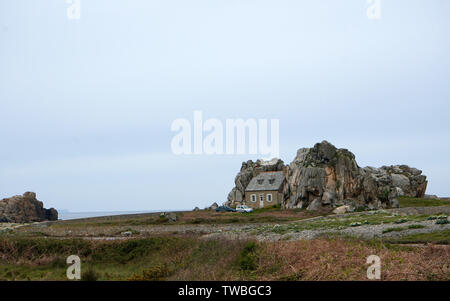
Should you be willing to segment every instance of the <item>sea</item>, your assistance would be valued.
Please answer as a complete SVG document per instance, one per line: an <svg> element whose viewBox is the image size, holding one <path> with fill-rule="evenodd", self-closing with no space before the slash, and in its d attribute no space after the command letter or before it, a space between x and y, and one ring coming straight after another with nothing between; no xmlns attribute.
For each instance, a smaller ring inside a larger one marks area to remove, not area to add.
<svg viewBox="0 0 450 301"><path fill-rule="evenodd" d="M58 219L62 220L66 220L77 219L93 217L110 216L120 215L131 214L154 213L157 212L165 212L164 210L142 211L104 211L82 212L73 212L65 210L59 210L58 213ZM176 210L169 210L172 211L178 211Z"/></svg>

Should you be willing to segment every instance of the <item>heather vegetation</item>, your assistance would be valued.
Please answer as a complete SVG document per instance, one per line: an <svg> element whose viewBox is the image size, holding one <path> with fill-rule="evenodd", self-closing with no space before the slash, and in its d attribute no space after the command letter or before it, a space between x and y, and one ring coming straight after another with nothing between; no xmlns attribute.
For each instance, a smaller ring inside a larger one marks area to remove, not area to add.
<svg viewBox="0 0 450 301"><path fill-rule="evenodd" d="M221 212L205 210L167 214L143 214L38 223L25 225L15 224L4 224L0 228L0 280L66 280L66 258L70 255L78 255L82 262L82 280L123 280L146 281L171 280L366 280L366 257L376 253L382 260L382 280L450 280L450 261L449 256L450 230L449 220L450 206L427 206L333 214L329 211L285 210L276 205L249 213Z"/></svg>
<svg viewBox="0 0 450 301"><path fill-rule="evenodd" d="M197 237L182 237L160 236L150 238L121 241L91 241L75 239L8 238L3 236L0 240L0 280L65 280L66 265L65 258L71 254L78 254L82 259L82 276L84 280L245 280L365 280L367 266L364 259L371 254L377 254L383 259L383 280L448 280L450 276L448 250L431 245L420 248L391 248L388 243L340 238L322 238L313 240L268 242L209 239L205 240Z"/></svg>

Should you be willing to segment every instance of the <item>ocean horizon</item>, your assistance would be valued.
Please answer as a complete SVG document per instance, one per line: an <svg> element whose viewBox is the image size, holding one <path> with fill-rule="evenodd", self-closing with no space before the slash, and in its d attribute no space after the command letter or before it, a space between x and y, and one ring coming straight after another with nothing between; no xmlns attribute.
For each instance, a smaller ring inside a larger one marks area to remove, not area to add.
<svg viewBox="0 0 450 301"><path fill-rule="evenodd" d="M58 219L61 220L65 220L78 219L94 217L111 216L131 214L135 214L154 213L159 212L180 211L184 211L182 210L158 210L136 211L103 211L81 212L73 212L65 210L59 210L58 213Z"/></svg>

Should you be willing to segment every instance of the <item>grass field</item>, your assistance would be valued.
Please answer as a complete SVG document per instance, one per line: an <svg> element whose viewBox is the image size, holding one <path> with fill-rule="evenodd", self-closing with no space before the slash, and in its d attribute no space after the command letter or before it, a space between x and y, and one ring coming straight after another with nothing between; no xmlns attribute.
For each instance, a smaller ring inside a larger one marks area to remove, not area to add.
<svg viewBox="0 0 450 301"><path fill-rule="evenodd" d="M427 199L423 198L403 197L399 197L400 208L401 207L420 207L441 206L450 206L450 199Z"/></svg>
<svg viewBox="0 0 450 301"><path fill-rule="evenodd" d="M422 211L403 209L356 212L344 215L330 214L331 209L313 213L305 210L283 210L278 207L259 209L250 214L236 213L218 213L214 211L177 212L177 222L171 222L157 213L103 217L35 224L0 230L0 280L66 280L66 258L70 255L77 255L82 259L82 280L366 280L366 258L372 254L380 256L383 268L382 280L450 280L450 258L449 254L450 232L448 225L448 208L430 208L435 206L450 205L448 201L400 198L401 207L430 207ZM378 229L378 235L364 238L350 234L366 228ZM304 231L319 231L321 235L306 239L289 239ZM278 240L265 239L278 236Z"/></svg>
<svg viewBox="0 0 450 301"><path fill-rule="evenodd" d="M374 243L340 238L274 243L249 241L207 240L191 237L158 236L150 238L121 241L92 241L76 239L63 240L59 239L0 237L0 280L66 280L66 257L72 254L78 254L82 261L82 276L84 280L366 280L366 258L373 253L381 257L383 265L382 280L450 280L448 250L431 246L419 249L399 248L392 248L382 243Z"/></svg>
<svg viewBox="0 0 450 301"><path fill-rule="evenodd" d="M411 244L419 244L432 243L437 244L450 245L450 230L446 230L442 231L439 231L427 233L420 233L404 236L400 238L386 240L392 243Z"/></svg>

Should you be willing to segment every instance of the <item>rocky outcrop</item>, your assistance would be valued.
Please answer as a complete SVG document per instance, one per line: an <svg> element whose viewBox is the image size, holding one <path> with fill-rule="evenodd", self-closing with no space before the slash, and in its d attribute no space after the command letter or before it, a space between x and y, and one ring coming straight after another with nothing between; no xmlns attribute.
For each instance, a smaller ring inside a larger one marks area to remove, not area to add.
<svg viewBox="0 0 450 301"><path fill-rule="evenodd" d="M373 209L383 207L398 207L397 197L402 195L416 197L424 197L427 185L426 177L420 170L403 165L389 166L384 166L380 168L367 167L363 168L359 167L353 153L346 149L338 149L327 141L323 141L312 148L305 148L299 149L292 163L285 167L280 159L275 159L267 163L261 164L262 160L255 162L250 161L243 163L242 167L235 180L236 185L228 196L228 204L232 205L237 202L242 202L246 186L259 168L271 168L266 171L275 171L284 170L286 180L283 190L284 200L282 204L284 208L304 208L310 210L317 210L324 206L333 208L345 205L349 206L349 210L360 208Z"/></svg>
<svg viewBox="0 0 450 301"><path fill-rule="evenodd" d="M270 171L282 171L285 166L283 161L279 159L273 159L269 161L259 160L255 162L251 160L242 163L240 171L235 178L235 186L229 194L227 200L226 204L229 206L241 205L244 200L245 193L245 189L250 182L252 178L261 172Z"/></svg>
<svg viewBox="0 0 450 301"><path fill-rule="evenodd" d="M58 214L57 210L53 208L45 209L42 202L37 200L35 192L27 192L20 196L15 196L10 198L6 198L0 201L0 222L16 223L20 223L39 222L47 220L49 221L53 221L58 219Z"/></svg>
<svg viewBox="0 0 450 301"><path fill-rule="evenodd" d="M432 195L426 194L425 193L424 198L429 199L439 200L440 198L436 195Z"/></svg>
<svg viewBox="0 0 450 301"><path fill-rule="evenodd" d="M219 206L215 201L209 208L208 206L208 210L216 210Z"/></svg>
<svg viewBox="0 0 450 301"><path fill-rule="evenodd" d="M176 213L174 212L162 212L164 213L160 213L160 218L163 219L164 219L170 222L176 222L178 219L178 217Z"/></svg>

